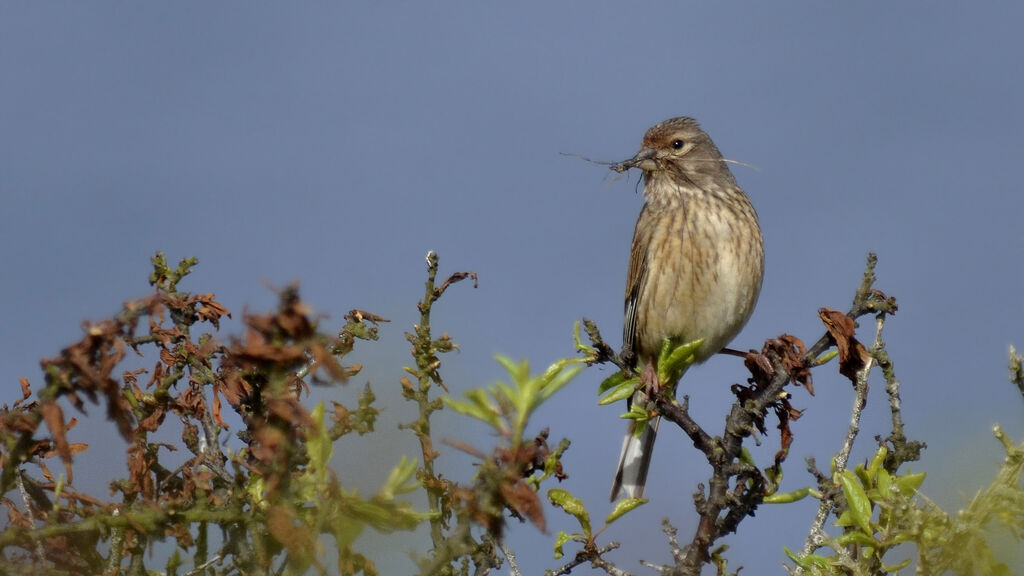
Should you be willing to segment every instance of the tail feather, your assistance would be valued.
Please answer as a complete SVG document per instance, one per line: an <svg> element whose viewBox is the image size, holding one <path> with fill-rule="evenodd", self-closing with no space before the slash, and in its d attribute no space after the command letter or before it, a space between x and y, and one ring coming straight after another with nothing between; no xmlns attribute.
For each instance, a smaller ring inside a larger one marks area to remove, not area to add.
<svg viewBox="0 0 1024 576"><path fill-rule="evenodd" d="M611 493L611 500L614 501L621 496L629 498L642 498L649 470L658 428L660 421L660 417L654 417L648 421L646 426L639 436L635 435L637 423L630 420L623 443L617 471Z"/></svg>

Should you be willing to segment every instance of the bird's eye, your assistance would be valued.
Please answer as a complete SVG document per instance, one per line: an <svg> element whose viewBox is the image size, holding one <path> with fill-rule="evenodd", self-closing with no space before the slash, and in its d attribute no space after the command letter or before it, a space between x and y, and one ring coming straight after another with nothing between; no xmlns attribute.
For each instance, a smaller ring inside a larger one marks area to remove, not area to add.
<svg viewBox="0 0 1024 576"><path fill-rule="evenodd" d="M681 149L685 146L685 142L684 141L680 139L676 139L671 142L671 144L672 148L677 150Z"/></svg>

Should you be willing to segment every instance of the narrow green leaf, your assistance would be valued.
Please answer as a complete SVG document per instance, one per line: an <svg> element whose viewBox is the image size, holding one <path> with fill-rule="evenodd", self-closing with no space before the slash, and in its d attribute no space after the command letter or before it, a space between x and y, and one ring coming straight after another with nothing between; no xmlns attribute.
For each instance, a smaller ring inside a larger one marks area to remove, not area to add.
<svg viewBox="0 0 1024 576"><path fill-rule="evenodd" d="M860 528L867 534L873 534L870 524L872 510L871 509L871 503L857 477L856 474L846 469L840 476L840 482L849 507L849 510L853 519Z"/></svg>
<svg viewBox="0 0 1024 576"><path fill-rule="evenodd" d="M850 544L854 544L858 546L873 548L880 548L881 544L876 541L871 537L861 531L849 531L837 537L835 541L838 546L846 546Z"/></svg>
<svg viewBox="0 0 1024 576"><path fill-rule="evenodd" d="M895 479L895 484L903 495L907 497L911 497L918 491L926 476L926 473L923 472L919 473L908 473Z"/></svg>
<svg viewBox="0 0 1024 576"><path fill-rule="evenodd" d="M838 355L838 348L833 348L815 359L814 364L815 366L819 366L824 364L828 362L834 358Z"/></svg>
<svg viewBox="0 0 1024 576"><path fill-rule="evenodd" d="M620 415L620 418L633 420L640 424L646 425L650 418L650 416L646 410L635 404L631 407L631 410ZM635 436L638 436L642 430L635 432Z"/></svg>
<svg viewBox="0 0 1024 576"><path fill-rule="evenodd" d="M852 527L858 525L856 521L853 517L849 510L845 510L839 517L835 522L835 526L840 527Z"/></svg>
<svg viewBox="0 0 1024 576"><path fill-rule="evenodd" d="M458 413L482 420L486 422L488 419L487 415L475 404L453 399L449 397L442 397L445 404L450 408Z"/></svg>
<svg viewBox="0 0 1024 576"><path fill-rule="evenodd" d="M557 534L554 549L554 559L561 559L564 555L564 549L563 551L564 544L570 541L571 537L567 533L563 531L559 531Z"/></svg>
<svg viewBox="0 0 1024 576"><path fill-rule="evenodd" d="M659 352L659 361L667 358L671 354L672 348L672 343L670 338L663 339L661 348Z"/></svg>
<svg viewBox="0 0 1024 576"><path fill-rule="evenodd" d="M649 501L647 499L639 498L625 498L616 502L614 507L605 520L605 524L610 524L625 514Z"/></svg>
<svg viewBox="0 0 1024 576"><path fill-rule="evenodd" d="M583 531L585 539L589 540L591 537L591 527L589 514L582 502L571 494L568 490L560 489L553 489L548 491L547 496L549 501L577 519Z"/></svg>
<svg viewBox="0 0 1024 576"><path fill-rule="evenodd" d="M496 397L505 398L514 405L519 405L522 401L521 395L522 390L518 387L513 387L500 381L495 383L492 393ZM501 410L495 409L496 413Z"/></svg>
<svg viewBox="0 0 1024 576"><path fill-rule="evenodd" d="M388 478L378 493L379 497L384 500L393 500L395 495L411 492L415 490L419 487L419 483L415 480L410 481L413 477L418 467L418 460L414 459L410 459L403 455L400 461L391 471Z"/></svg>
<svg viewBox="0 0 1024 576"><path fill-rule="evenodd" d="M874 478L882 468L881 467L888 453L886 446L882 445L877 449L875 454L870 461L867 468L867 471L870 477Z"/></svg>
<svg viewBox="0 0 1024 576"><path fill-rule="evenodd" d="M855 469L855 473L857 476L862 486L868 489L874 486L874 479L868 475L868 471L862 464L858 464Z"/></svg>
<svg viewBox="0 0 1024 576"><path fill-rule="evenodd" d="M623 371L619 371L606 378L600 385L598 390L599 396L603 394L610 389L618 386L627 380L627 376Z"/></svg>
<svg viewBox="0 0 1024 576"><path fill-rule="evenodd" d="M515 380L521 366L511 359L501 355L497 355L495 358L505 369L512 379Z"/></svg>
<svg viewBox="0 0 1024 576"><path fill-rule="evenodd" d="M772 466L764 470L766 479L768 480L768 484L767 488L770 494L774 494L781 484L783 473L781 466Z"/></svg>
<svg viewBox="0 0 1024 576"><path fill-rule="evenodd" d="M764 498L763 502L770 504L779 504L795 502L803 499L812 493L810 487L805 487L790 492L773 494Z"/></svg>
<svg viewBox="0 0 1024 576"><path fill-rule="evenodd" d="M885 469L879 468L876 477L876 484L881 497L886 500L892 498L893 495L891 490L892 488L891 476Z"/></svg>
<svg viewBox="0 0 1024 576"><path fill-rule="evenodd" d="M831 568L831 559L815 554L805 555L801 557L784 546L783 548L784 552L797 566L806 570L820 570L829 571Z"/></svg>
<svg viewBox="0 0 1024 576"><path fill-rule="evenodd" d="M586 366L581 365L576 365L564 370L556 376L542 389L539 401L542 402L546 400L561 389L578 375Z"/></svg>
<svg viewBox="0 0 1024 576"><path fill-rule="evenodd" d="M911 562L913 558L906 558L905 560L895 565L890 566L884 565L882 567L882 573L888 574L895 573L899 571L908 566Z"/></svg>
<svg viewBox="0 0 1024 576"><path fill-rule="evenodd" d="M658 376L663 385L673 385L693 362L693 354L703 343L703 339L699 339L673 347L673 342L669 340L663 341L662 349L658 362Z"/></svg>
<svg viewBox="0 0 1024 576"><path fill-rule="evenodd" d="M606 405L613 404L630 397L635 393L636 389L637 377L623 382L598 401L598 405Z"/></svg>
<svg viewBox="0 0 1024 576"><path fill-rule="evenodd" d="M580 352L584 352L587 356L596 358L597 352L594 348L583 343L581 337L581 322L575 321L573 328L573 338L575 349Z"/></svg>
<svg viewBox="0 0 1024 576"><path fill-rule="evenodd" d="M451 409L459 413L482 421L488 424L500 432L502 428L499 416L493 411L487 408L481 407L479 403L472 403L455 400L448 396L442 396L442 401Z"/></svg>
<svg viewBox="0 0 1024 576"><path fill-rule="evenodd" d="M313 428L307 436L306 448L309 459L309 469L314 475L318 486L323 486L326 482L329 469L329 464L333 451L333 446L328 429L324 425L324 417L325 411L324 404L321 400L310 413L314 424Z"/></svg>

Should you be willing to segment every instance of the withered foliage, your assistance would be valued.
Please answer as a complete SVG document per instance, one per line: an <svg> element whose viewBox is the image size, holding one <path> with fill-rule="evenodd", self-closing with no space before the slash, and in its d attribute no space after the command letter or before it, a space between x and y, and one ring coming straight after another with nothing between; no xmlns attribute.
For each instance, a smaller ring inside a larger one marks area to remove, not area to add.
<svg viewBox="0 0 1024 576"><path fill-rule="evenodd" d="M814 392L813 381L807 357L806 345L800 339L787 333L777 337L766 340L760 353L753 352L746 354L745 365L751 373L748 386L736 384L732 386L732 390L741 404L760 397L772 387L772 383L777 373L776 366L780 367L787 376L787 382L804 387L812 396ZM767 434L765 423L766 410L770 409L778 420L777 428L780 432L780 449L775 453L773 465L766 470L771 475L778 476L781 472L781 467L787 456L794 437L789 423L798 419L804 412L791 406L789 393L781 392L776 394L774 399L768 398L764 410L750 413L752 423L762 435Z"/></svg>
<svg viewBox="0 0 1024 576"><path fill-rule="evenodd" d="M457 502L451 504L452 508L464 510L472 521L484 527L490 535L497 539L501 538L505 525L505 510L520 521L529 521L542 531L547 529L541 500L537 492L529 483L535 472L543 472L551 456L555 455L553 476L560 481L568 477L562 470L561 463L558 459L567 447L565 443L552 450L548 443L549 430L545 428L530 442L516 447L509 443L500 444L489 457L469 445L453 442L449 444L479 458L481 463L473 486L454 486L449 495Z"/></svg>
<svg viewBox="0 0 1024 576"><path fill-rule="evenodd" d="M701 484L693 495L699 517L696 533L687 545L679 546L674 531L668 531L675 561L673 574L700 574L704 564L720 562L714 547L717 540L735 531L744 517L753 516L766 497L774 493L782 476L782 467L794 442L793 424L804 412L792 406L788 385L803 387L812 396L814 392L811 368L823 364L822 353L836 345L841 374L854 381L872 357L855 336L856 319L870 313L878 317L894 314L897 308L896 300L873 288L876 257L870 254L862 282L849 313L823 308L819 312L827 332L809 347L797 337L786 334L767 340L760 351L752 351L745 355L745 364L750 373L746 384L734 384L731 389L736 398L726 418L723 434L713 436L689 414L689 400L685 395L681 403L664 391L654 397L659 414L679 427L705 456L713 471L706 485ZM768 432L765 421L773 413L778 422L779 446L771 465L761 469L744 455L744 443L750 438L759 445ZM595 363L611 362L627 373L631 370L629 363L623 360L627 351L617 354L602 339L596 325L585 319L584 326L596 352ZM618 573L616 568L594 551L586 557L610 573ZM719 564L719 573L725 573L724 564ZM898 444L904 444L905 439L900 436Z"/></svg>
<svg viewBox="0 0 1024 576"><path fill-rule="evenodd" d="M822 307L819 311L819 315L826 327L830 337L837 347L840 363L840 373L855 383L857 373L870 361L870 356L866 348L855 336L856 324L854 319L840 311ZM874 293L881 294L877 289Z"/></svg>
<svg viewBox="0 0 1024 576"><path fill-rule="evenodd" d="M339 385L358 373L360 366L343 364L356 339L376 339L376 324L386 319L356 310L336 338L321 333L318 320L292 286L280 291L280 306L270 314L244 314L245 334L222 343L213 334L230 312L210 294L192 294L176 287L196 262L188 259L172 269L160 253L153 260L154 294L126 303L115 317L83 325L83 338L41 363L46 383L32 396L29 379L20 379L22 399L0 410L0 500L9 521L0 536L0 573L117 574L129 567L141 574L151 544L172 539L189 562L183 568L209 563L204 574L266 573L272 566L316 567L323 572L313 552L322 533L336 537L340 564L374 573L373 564L349 548L359 513L343 513L366 503L344 491L326 467L324 447L346 433L371 431L377 413L368 384L355 407L334 403L320 422L302 401L313 385ZM111 450L70 440L76 420L67 416L68 408L85 415L93 404L101 407L127 445L122 478L112 481L110 499L100 499L75 490L74 463L94 450ZM181 423L181 443L168 443L168 419ZM129 349L152 368L124 369ZM183 464L165 466L167 453L187 450ZM61 475L54 475L47 460L57 458L64 465ZM324 499L332 504L310 507L310 500ZM173 574L179 559L171 558L166 571ZM364 517L379 513L378 508L364 508ZM315 441L320 461L310 454Z"/></svg>

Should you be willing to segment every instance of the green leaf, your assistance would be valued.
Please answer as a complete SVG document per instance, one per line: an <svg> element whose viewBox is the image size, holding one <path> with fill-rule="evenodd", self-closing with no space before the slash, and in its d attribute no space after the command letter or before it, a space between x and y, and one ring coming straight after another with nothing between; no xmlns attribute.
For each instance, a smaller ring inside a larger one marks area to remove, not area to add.
<svg viewBox="0 0 1024 576"><path fill-rule="evenodd" d="M589 540L591 537L591 527L589 514L582 502L571 494L568 490L560 489L550 489L547 494L549 501L577 519L583 531L585 539Z"/></svg>
<svg viewBox="0 0 1024 576"><path fill-rule="evenodd" d="M500 419L496 411L473 397L479 394L486 394L481 390L475 389L467 392L465 396L470 397L471 402L467 402L456 400L448 396L442 396L442 401L451 409L461 414L483 421L499 431L502 430Z"/></svg>
<svg viewBox="0 0 1024 576"><path fill-rule="evenodd" d="M596 361L597 357L597 350L591 346L587 345L582 342L580 330L581 326L581 322L575 321L573 328L573 336L574 346L577 351L584 353L584 360L588 362Z"/></svg>
<svg viewBox="0 0 1024 576"><path fill-rule="evenodd" d="M580 373L586 367L583 365L577 365L563 370L560 366L559 373L544 386L538 399L539 402L543 402L560 390ZM568 359L574 362L574 359Z"/></svg>
<svg viewBox="0 0 1024 576"><path fill-rule="evenodd" d="M571 540L571 538L567 533L563 531L559 531L557 534L554 549L554 558L559 559L564 556L564 552L563 548L564 544Z"/></svg>
<svg viewBox="0 0 1024 576"><path fill-rule="evenodd" d="M511 359L505 356L501 355L496 355L495 360L504 367L507 373L514 379L519 367L517 363Z"/></svg>
<svg viewBox="0 0 1024 576"><path fill-rule="evenodd" d="M415 459L410 459L403 455L400 461L391 471L387 480L378 492L378 497L386 501L393 500L395 495L412 492L419 487L419 482L413 478L418 466L418 461Z"/></svg>
<svg viewBox="0 0 1024 576"><path fill-rule="evenodd" d="M879 468L876 477L876 485L881 498L887 500L893 497L891 489L892 487L891 476L885 469Z"/></svg>
<svg viewBox="0 0 1024 576"><path fill-rule="evenodd" d="M763 471L768 482L766 487L767 495L773 495L778 489L780 487L783 476L782 466L771 466Z"/></svg>
<svg viewBox="0 0 1024 576"><path fill-rule="evenodd" d="M797 566L806 570L819 571L831 571L831 561L829 558L814 554L808 554L801 557L784 546L783 548L784 552Z"/></svg>
<svg viewBox="0 0 1024 576"><path fill-rule="evenodd" d="M756 466L756 463L750 451L746 446L742 446L740 455L739 460L743 463Z"/></svg>
<svg viewBox="0 0 1024 576"><path fill-rule="evenodd" d="M246 484L246 493L251 506L256 509L261 511L266 509L267 505L264 495L265 489L265 482L262 476L256 474L252 474L248 476Z"/></svg>
<svg viewBox="0 0 1024 576"><path fill-rule="evenodd" d="M851 515L856 524L867 534L873 534L870 524L872 511L870 501L862 486L858 480L857 475L847 469L842 472L839 479L848 504Z"/></svg>
<svg viewBox="0 0 1024 576"><path fill-rule="evenodd" d="M630 397L635 393L638 378L632 378L621 383L609 393L599 400L598 405L604 405L613 404Z"/></svg>
<svg viewBox="0 0 1024 576"><path fill-rule="evenodd" d="M543 472L540 476L532 475L527 481L534 489L539 491L539 486L542 481L552 476L559 467L562 450L556 449L545 458ZM567 449L569 444L569 440L563 440Z"/></svg>
<svg viewBox="0 0 1024 576"><path fill-rule="evenodd" d="M863 487L870 488L874 486L874 482L873 477L869 476L868 472L862 464L858 464L855 469L855 473Z"/></svg>
<svg viewBox="0 0 1024 576"><path fill-rule="evenodd" d="M658 374L659 380L663 385L670 386L676 382L693 362L693 353L704 343L702 338L673 347L672 340L666 339L663 343L658 363Z"/></svg>
<svg viewBox="0 0 1024 576"><path fill-rule="evenodd" d="M620 415L620 418L633 420L637 422L638 426L642 425L646 426L647 422L650 420L650 416L647 410L635 403L634 403L630 410ZM644 428L640 427L636 430L634 430L634 436L639 436L642 432Z"/></svg>
<svg viewBox="0 0 1024 576"><path fill-rule="evenodd" d="M857 524L849 510L845 510L847 511L842 512L836 521L834 526L841 527L850 527L857 526Z"/></svg>
<svg viewBox="0 0 1024 576"><path fill-rule="evenodd" d="M811 488L805 487L790 492L773 494L764 498L763 502L770 504L779 504L796 502L803 499L812 493Z"/></svg>
<svg viewBox="0 0 1024 576"><path fill-rule="evenodd" d="M888 453L886 446L882 445L878 449L870 461L867 468L868 475L872 478L876 476L881 468Z"/></svg>
<svg viewBox="0 0 1024 576"><path fill-rule="evenodd" d="M880 543L861 531L850 531L841 535L835 539L835 543L840 546L846 546L850 544L854 544L862 547L877 548L881 547Z"/></svg>
<svg viewBox="0 0 1024 576"><path fill-rule="evenodd" d="M456 400L446 396L441 397L445 404L458 413L483 421L504 437L509 437L513 446L520 445L529 418L538 406L568 384L584 367L582 359L570 358L558 360L539 376L531 378L529 362L516 362L499 354L495 359L508 372L512 385L499 381L487 389L475 388L465 393L465 400Z"/></svg>
<svg viewBox="0 0 1024 576"><path fill-rule="evenodd" d="M814 364L815 366L819 366L824 364L828 362L834 358L838 355L838 348L833 348L815 359Z"/></svg>
<svg viewBox="0 0 1024 576"><path fill-rule="evenodd" d="M910 497L916 494L925 479L926 473L923 472L914 474L910 473L906 474L895 479L895 483L903 496Z"/></svg>
<svg viewBox="0 0 1024 576"><path fill-rule="evenodd" d="M599 396L603 394L609 389L617 387L628 379L626 373L622 371L618 371L607 378L600 385L598 390Z"/></svg>
<svg viewBox="0 0 1024 576"><path fill-rule="evenodd" d="M670 367L674 367L684 365L688 365L692 362L688 360L703 343L705 339L697 339L680 345L673 350L665 363Z"/></svg>
<svg viewBox="0 0 1024 576"><path fill-rule="evenodd" d="M324 425L324 417L325 411L324 404L321 400L310 413L314 425L307 438L306 447L309 460L309 469L313 474L318 486L325 486L329 469L329 464L333 451L333 444L331 440L329 431Z"/></svg>
<svg viewBox="0 0 1024 576"><path fill-rule="evenodd" d="M908 566L911 562L913 558L908 558L896 565L891 566L883 565L882 568L882 573L894 573L899 571Z"/></svg>
<svg viewBox="0 0 1024 576"><path fill-rule="evenodd" d="M625 498L616 502L614 507L605 520L605 524L610 524L625 514L649 501L647 499L639 498Z"/></svg>

